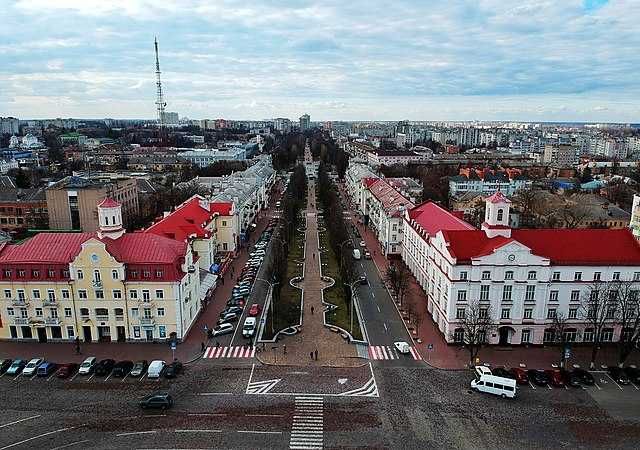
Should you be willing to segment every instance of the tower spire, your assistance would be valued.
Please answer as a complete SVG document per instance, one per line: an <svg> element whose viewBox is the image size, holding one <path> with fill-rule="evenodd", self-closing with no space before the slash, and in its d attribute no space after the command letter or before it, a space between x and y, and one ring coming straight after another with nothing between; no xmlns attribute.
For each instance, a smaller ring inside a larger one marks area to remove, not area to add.
<svg viewBox="0 0 640 450"><path fill-rule="evenodd" d="M165 109L166 103L164 102L161 81L161 74L159 62L158 46L157 37L155 37L154 40L155 53L157 88L157 97L156 104L157 106L158 122L160 143L161 147L165 145L166 136L165 117Z"/></svg>

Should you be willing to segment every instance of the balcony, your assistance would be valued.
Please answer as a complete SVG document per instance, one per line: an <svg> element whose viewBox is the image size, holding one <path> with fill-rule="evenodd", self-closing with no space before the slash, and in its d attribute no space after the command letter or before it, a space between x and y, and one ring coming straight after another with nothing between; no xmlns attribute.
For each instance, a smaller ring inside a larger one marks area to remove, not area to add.
<svg viewBox="0 0 640 450"><path fill-rule="evenodd" d="M14 324L17 325L29 325L29 319L20 317L21 318L14 318Z"/></svg>
<svg viewBox="0 0 640 450"><path fill-rule="evenodd" d="M12 300L12 305L15 306L20 306L25 307L29 305L29 301L25 298L15 298L13 299Z"/></svg>
<svg viewBox="0 0 640 450"><path fill-rule="evenodd" d="M116 314L115 319L117 322L121 322L124 321L124 316L122 315L117 315Z"/></svg>
<svg viewBox="0 0 640 450"><path fill-rule="evenodd" d="M46 318L45 319L45 325L60 325L61 321L60 318L55 317L48 317Z"/></svg>
<svg viewBox="0 0 640 450"><path fill-rule="evenodd" d="M96 315L96 320L99 321L104 322L109 321L109 316L107 315Z"/></svg>
<svg viewBox="0 0 640 450"><path fill-rule="evenodd" d="M152 317L141 317L140 320L140 324L144 326L145 325L154 325L155 323L155 319Z"/></svg>
<svg viewBox="0 0 640 450"><path fill-rule="evenodd" d="M95 278L92 282L93 287L96 288L101 289L103 285L101 280L95 280Z"/></svg>
<svg viewBox="0 0 640 450"><path fill-rule="evenodd" d="M56 300L52 300L47 298L43 300L43 306L52 306L56 307L58 306L58 302Z"/></svg>

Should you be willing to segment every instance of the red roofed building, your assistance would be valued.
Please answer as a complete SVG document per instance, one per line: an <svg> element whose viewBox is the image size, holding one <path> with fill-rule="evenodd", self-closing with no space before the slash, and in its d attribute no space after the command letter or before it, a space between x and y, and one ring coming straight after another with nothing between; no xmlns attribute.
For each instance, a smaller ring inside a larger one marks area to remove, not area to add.
<svg viewBox="0 0 640 450"><path fill-rule="evenodd" d="M197 268L198 261L187 242L152 233L126 233L122 226L121 205L108 197L98 205L99 231L87 233L41 233L20 244L4 244L0 246L0 288L3 292L0 314L0 339L50 341L69 341L78 337L84 341L164 341L173 336L181 340L198 317L201 305L200 280Z"/></svg>
<svg viewBox="0 0 640 450"><path fill-rule="evenodd" d="M471 306L479 307L482 314L491 314L496 324L496 331L487 336L488 343L502 345L525 344L542 344L554 341L552 323L555 316L560 315L568 320L565 336L567 341L590 342L597 331L590 327L584 313L592 292L606 286L610 289L633 291L640 290L640 246L629 230L591 229L511 229L508 222L510 202L500 191L486 199L485 220L480 231L434 203L425 203L407 211L405 215L402 257L427 295L427 309L448 343L462 342L464 338L463 318ZM601 331L602 342L616 341L623 332L613 313Z"/></svg>

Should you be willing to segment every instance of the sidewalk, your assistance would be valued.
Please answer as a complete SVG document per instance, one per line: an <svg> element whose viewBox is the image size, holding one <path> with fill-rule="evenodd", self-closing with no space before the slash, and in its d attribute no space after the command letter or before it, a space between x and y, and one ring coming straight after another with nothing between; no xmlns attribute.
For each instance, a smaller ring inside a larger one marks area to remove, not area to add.
<svg viewBox="0 0 640 450"><path fill-rule="evenodd" d="M309 183L307 206L311 205L315 207L306 209L305 258L305 266L304 279L302 284L303 292L303 320L300 333L293 336L285 336L279 340L278 344L267 347L266 352L259 354L259 358L263 363L294 366L318 366L351 367L363 365L363 360L357 357L357 352L355 346L350 344L337 333L330 331L323 323L323 309L321 289L331 284L321 280L318 245L318 235L317 214L315 194L315 183L312 179ZM317 351L317 361L310 357ZM283 352L286 345L286 354ZM269 348L277 346L274 350Z"/></svg>

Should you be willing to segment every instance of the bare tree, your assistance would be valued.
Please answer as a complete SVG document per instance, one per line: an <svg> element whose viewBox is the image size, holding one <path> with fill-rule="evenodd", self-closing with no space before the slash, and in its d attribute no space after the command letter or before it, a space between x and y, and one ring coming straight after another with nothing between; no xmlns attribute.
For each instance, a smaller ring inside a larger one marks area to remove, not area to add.
<svg viewBox="0 0 640 450"><path fill-rule="evenodd" d="M615 281L594 281L588 288L587 292L583 293L579 310L580 317L584 320L593 333L592 348L590 367L594 368L598 351L603 341L603 330L608 325L612 325L615 317L615 313L617 305L617 298L619 286L619 282Z"/></svg>
<svg viewBox="0 0 640 450"><path fill-rule="evenodd" d="M565 347L567 343L567 336L566 331L568 327L568 320L566 316L562 313L556 313L552 320L552 324L551 327L553 331L554 335L554 342L560 346L561 355L560 358L560 367L565 368Z"/></svg>
<svg viewBox="0 0 640 450"><path fill-rule="evenodd" d="M396 294L401 306L403 303L404 297L409 286L410 278L411 274L405 264L400 262L389 266L385 275L386 281L389 283Z"/></svg>
<svg viewBox="0 0 640 450"><path fill-rule="evenodd" d="M534 227L539 223L537 218L539 210L543 202L541 196L540 192L532 189L522 189L517 191L513 199L514 205L520 212L522 216L522 220L523 225Z"/></svg>
<svg viewBox="0 0 640 450"><path fill-rule="evenodd" d="M496 328L493 318L491 307L488 305L481 305L478 299L470 302L465 310L464 318L459 319L459 328L463 329L462 343L469 353L469 357L470 365L473 365L476 358L483 345L487 344L487 338L490 332Z"/></svg>
<svg viewBox="0 0 640 450"><path fill-rule="evenodd" d="M618 349L618 363L621 368L628 357L640 341L640 324L638 284L632 281L620 281L618 290L616 314L616 321L621 330L619 339L617 343Z"/></svg>
<svg viewBox="0 0 640 450"><path fill-rule="evenodd" d="M589 216L590 212L588 208L582 200L578 197L577 201L567 201L560 210L559 213L560 217L564 223L564 228L576 228Z"/></svg>

